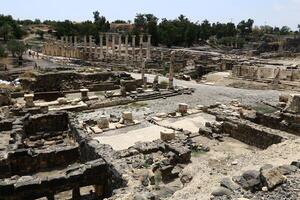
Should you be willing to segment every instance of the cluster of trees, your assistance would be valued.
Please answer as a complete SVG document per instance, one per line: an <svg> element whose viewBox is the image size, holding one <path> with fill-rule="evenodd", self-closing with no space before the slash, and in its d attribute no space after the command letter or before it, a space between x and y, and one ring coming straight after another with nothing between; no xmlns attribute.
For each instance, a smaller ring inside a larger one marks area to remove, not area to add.
<svg viewBox="0 0 300 200"><path fill-rule="evenodd" d="M104 16L100 16L100 14L97 10L93 13L94 17L94 21L86 21L79 23L75 23L69 20L66 20L62 22L50 21L49 20L44 22L45 24L50 25L54 28L55 32L55 34L59 39L61 36L68 35L77 35L81 36L88 35L92 35L96 38L99 38L97 37L100 31L101 32L105 32L109 31L110 27L110 23L109 22Z"/></svg>
<svg viewBox="0 0 300 200"><path fill-rule="evenodd" d="M21 39L26 33L18 23L11 17L13 16L8 16L0 15L0 37L3 38L4 41L8 41L10 39Z"/></svg>
<svg viewBox="0 0 300 200"><path fill-rule="evenodd" d="M0 43L0 57L4 57L7 56L7 52L11 53L13 57L18 57L19 60L23 59L22 58L23 53L27 50L27 46L23 43L25 42L20 41L25 34L26 36L26 32L19 23L19 22L13 19L12 16L8 16L0 15L0 39L1 37L3 41L4 42Z"/></svg>
<svg viewBox="0 0 300 200"><path fill-rule="evenodd" d="M159 22L158 18L152 14L137 14L133 22L133 30L127 33L138 35L144 33L152 35L152 44L156 46L160 44L168 46L191 46L197 43L209 41L218 44L229 46L242 47L244 43L248 41L261 39L264 34L272 34L285 35L293 33L289 27L285 26L281 28L268 26L254 27L254 20L250 19L241 21L237 25L231 22L225 23L210 23L207 19L200 23L198 22L193 22L183 15L181 15L177 18L173 20L169 20L164 18ZM57 37L65 35L92 35L97 36L99 31L105 32L110 30L110 24L104 16L100 16L100 14L97 10L94 14L94 21L87 21L80 23L74 23L67 20L63 22L46 21L43 22L51 25L55 28ZM117 20L112 23L130 23L130 21Z"/></svg>
<svg viewBox="0 0 300 200"><path fill-rule="evenodd" d="M265 34L285 35L294 33L289 27L285 26L281 27L282 28L268 26L254 27L254 20L250 19L244 20L237 24L231 22L225 23L212 23L207 20L201 22L193 22L183 15L180 15L178 18L170 20L164 18L160 20L152 14L137 14L132 24L134 28L127 31L128 35L144 33L152 35L152 44L156 46L160 44L168 46L184 46L188 47L198 43L207 42L229 46L242 47L245 42L261 40ZM54 34L59 38L65 35L77 35L81 36L88 35L93 35L98 43L99 38L98 37L99 32L105 32L110 31L110 22L96 10L93 14L94 19L78 23L69 20L61 21L55 21L47 20L42 22L38 19L34 20L15 20L10 16L0 15L0 37L4 38L4 40L15 39L20 39L25 34L20 25L29 25L42 23L51 26L55 30ZM117 23L121 24L130 23L130 21L116 20L112 23ZM37 34L43 39L44 32L38 30Z"/></svg>

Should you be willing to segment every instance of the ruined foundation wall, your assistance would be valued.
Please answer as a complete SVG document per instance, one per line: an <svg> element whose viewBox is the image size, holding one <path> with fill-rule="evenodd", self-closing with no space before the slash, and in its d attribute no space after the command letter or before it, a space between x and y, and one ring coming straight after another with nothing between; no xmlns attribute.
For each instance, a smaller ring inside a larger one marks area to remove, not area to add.
<svg viewBox="0 0 300 200"><path fill-rule="evenodd" d="M93 73L89 74L85 73L69 72L60 72L58 73L50 73L42 74L37 76L35 81L29 83L29 85L24 87L28 88L32 91L37 92L60 91L75 90L83 88L93 89L97 85L107 82L112 83L116 85L120 84L120 79L128 79L128 80L132 79L130 75L122 72L118 73L113 72L109 72ZM113 88L115 87L110 87Z"/></svg>
<svg viewBox="0 0 300 200"><path fill-rule="evenodd" d="M255 124L249 121L236 119L232 120L230 120L226 119L222 124L222 131L227 134L228 134L233 138L243 142L249 145L250 145L263 149L265 149L274 144L276 144L281 143L284 139L283 137L275 133L276 130L272 130Z"/></svg>
<svg viewBox="0 0 300 200"><path fill-rule="evenodd" d="M278 72L278 67L266 67L248 66L234 66L232 70L232 75L236 77L243 77L249 79L256 79L260 80L269 79L274 79L276 76ZM300 79L300 70L298 69L280 69L279 77L277 77L281 80L290 80L299 81Z"/></svg>

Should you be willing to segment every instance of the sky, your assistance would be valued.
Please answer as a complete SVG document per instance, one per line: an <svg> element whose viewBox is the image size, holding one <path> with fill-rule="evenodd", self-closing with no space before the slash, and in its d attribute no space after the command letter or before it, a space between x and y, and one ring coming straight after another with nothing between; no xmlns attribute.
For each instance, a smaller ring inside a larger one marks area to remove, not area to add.
<svg viewBox="0 0 300 200"><path fill-rule="evenodd" d="M198 21L200 22L206 19L213 22L232 22L237 23L242 20L250 18L254 19L256 25L262 25L281 26L286 25L295 30L300 22L300 0L0 0L0 14L11 15L15 18L24 19L40 19L63 20L68 19L72 21L77 21L92 20L93 16L93 11L97 10L110 21L118 19L128 20L132 21L137 13L150 13L160 18L174 19L182 14L195 22Z"/></svg>

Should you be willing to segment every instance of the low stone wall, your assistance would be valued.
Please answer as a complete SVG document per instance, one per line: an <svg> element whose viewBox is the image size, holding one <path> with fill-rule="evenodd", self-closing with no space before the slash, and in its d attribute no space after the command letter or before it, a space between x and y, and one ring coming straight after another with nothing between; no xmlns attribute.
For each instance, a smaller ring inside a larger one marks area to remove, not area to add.
<svg viewBox="0 0 300 200"><path fill-rule="evenodd" d="M57 168L61 168L66 167L70 164L78 162L79 156L79 150L77 145L75 146L71 146L67 147L59 148L45 152L39 152L29 149L19 149L13 152L9 152L7 159L0 161L1 171L0 178L4 178L16 175L25 175L38 172L45 171Z"/></svg>
<svg viewBox="0 0 300 200"><path fill-rule="evenodd" d="M68 114L65 112L55 112L57 113L40 114L32 116L31 116L24 121L24 126L25 134L28 135L34 135L39 132L51 132L64 131L68 130Z"/></svg>
<svg viewBox="0 0 300 200"><path fill-rule="evenodd" d="M257 112L256 115L255 119L252 119L253 122L275 129L277 129L300 136L300 115L290 114L290 113L270 114L265 114Z"/></svg>
<svg viewBox="0 0 300 200"><path fill-rule="evenodd" d="M38 177L31 176L21 177L11 180L7 182L4 180L0 180L0 193L1 199L34 199L44 197L55 197L53 195L61 192L78 188L91 185L95 185L99 186L103 188L100 198L109 197L111 193L109 167L107 163L101 159L91 161L84 164L78 164L78 165L69 167L59 172L56 176L42 177L36 176Z"/></svg>
<svg viewBox="0 0 300 200"><path fill-rule="evenodd" d="M87 73L80 73L72 71L63 71L61 72L40 74L33 80L28 81L27 79L22 79L20 80L23 87L35 92L63 91L74 90L84 88L89 88L91 85L96 84L108 82L114 82L117 86L120 82L120 79L128 80L132 79L130 75L124 72L109 72Z"/></svg>
<svg viewBox="0 0 300 200"><path fill-rule="evenodd" d="M249 66L245 66L241 65L243 66L234 66L232 70L232 75L236 77L243 77L248 79L263 80L270 80L274 79L279 71L279 68L275 66L273 67L265 67ZM278 76L279 80L298 81L300 80L300 69L296 69L280 68L280 72Z"/></svg>
<svg viewBox="0 0 300 200"><path fill-rule="evenodd" d="M261 126L246 120L237 119L231 120L227 118L223 121L221 128L222 127L223 132L230 135L230 137L231 137L247 144L250 145L263 149L265 149L274 144L277 144L282 142L286 139L284 136L285 134L283 133L279 135L278 133L279 131L264 127Z"/></svg>
<svg viewBox="0 0 300 200"><path fill-rule="evenodd" d="M139 80L122 80L121 82L121 86L125 87L125 90L128 92L135 91L137 88L142 87L143 81L142 79L137 79Z"/></svg>

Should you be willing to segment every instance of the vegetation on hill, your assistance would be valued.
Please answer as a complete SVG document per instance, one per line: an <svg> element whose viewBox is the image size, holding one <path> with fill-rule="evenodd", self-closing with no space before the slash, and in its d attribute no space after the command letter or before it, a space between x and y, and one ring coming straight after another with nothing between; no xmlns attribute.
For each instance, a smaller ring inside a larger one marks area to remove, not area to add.
<svg viewBox="0 0 300 200"><path fill-rule="evenodd" d="M236 48L241 48L245 43L250 42L260 41L264 40L266 35L290 35L298 33L298 31L293 32L288 26L278 27L272 27L267 25L258 27L254 25L254 19L242 20L238 25L231 22L225 23L215 22L217 23L212 23L207 20L201 22L194 22L182 15L175 19L166 19L164 18L160 20L152 14L137 14L132 23L129 29L127 25L122 32L132 35L149 34L152 36L152 42L153 46L164 45L169 47L174 46L182 46L189 47L197 44L201 44L209 42L213 44L228 46ZM58 38L65 35L69 36L76 35L82 36L87 35L93 35L96 39L97 44L99 41L99 32L118 31L121 30L110 30L110 23L105 17L100 15L99 11L95 11L93 14L93 21L73 22L69 20L61 21L56 21L46 20L42 22L38 19L32 20L15 20L10 16L0 15L0 38L5 41L12 39L20 39L26 34L24 27L43 24L49 26L51 30L48 33L52 34ZM113 22L114 23L121 24L130 23L130 21L120 19ZM45 32L39 30L34 32L43 38ZM139 41L137 40L137 46Z"/></svg>

